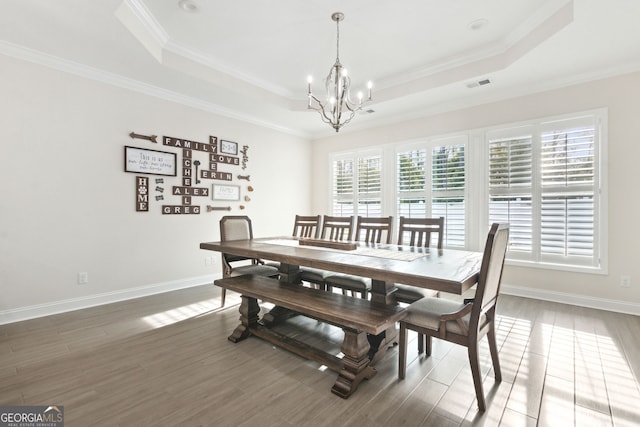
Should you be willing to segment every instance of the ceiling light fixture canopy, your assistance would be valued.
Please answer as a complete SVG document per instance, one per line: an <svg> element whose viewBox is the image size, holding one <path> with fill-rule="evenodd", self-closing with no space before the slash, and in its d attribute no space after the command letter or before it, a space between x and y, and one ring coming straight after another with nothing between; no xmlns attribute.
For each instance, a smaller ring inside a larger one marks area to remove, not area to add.
<svg viewBox="0 0 640 427"><path fill-rule="evenodd" d="M331 19L336 22L337 35L336 42L336 60L329 73L325 81L326 97L324 104L312 93L311 85L313 81L312 76L308 76L308 109L312 109L319 112L323 121L329 124L338 132L340 127L350 122L356 112L362 109L363 105L371 100L372 81L367 83L368 93L366 101L363 104L363 92L358 92L358 102L353 102L350 95L350 78L347 71L340 62L339 57L339 25L340 21L344 20L344 14L340 12L336 12L331 15Z"/></svg>

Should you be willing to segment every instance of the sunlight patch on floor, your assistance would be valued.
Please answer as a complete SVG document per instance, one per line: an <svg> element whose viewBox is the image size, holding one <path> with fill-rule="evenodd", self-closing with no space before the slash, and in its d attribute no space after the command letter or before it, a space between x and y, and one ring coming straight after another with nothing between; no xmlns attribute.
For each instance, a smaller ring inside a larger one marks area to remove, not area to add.
<svg viewBox="0 0 640 427"><path fill-rule="evenodd" d="M581 331L552 324L544 324L534 334L525 323L517 325L513 318L498 316L497 336L505 340L500 346L500 360L507 371L516 367L515 379L506 408L528 416L527 409L534 409L540 404L539 425L576 425L587 419L598 425L614 425L615 421L635 425L640 425L640 389L626 355L620 348L615 336L600 332ZM530 363L533 355L542 360L547 352L546 364L533 367ZM535 381L541 381L541 389L535 387ZM545 379L538 379L541 374Z"/></svg>
<svg viewBox="0 0 640 427"><path fill-rule="evenodd" d="M220 307L220 301L218 297L213 299L205 300L188 305L168 310L147 316L143 317L142 320L154 328L159 328L180 322L203 314L221 310L226 307Z"/></svg>

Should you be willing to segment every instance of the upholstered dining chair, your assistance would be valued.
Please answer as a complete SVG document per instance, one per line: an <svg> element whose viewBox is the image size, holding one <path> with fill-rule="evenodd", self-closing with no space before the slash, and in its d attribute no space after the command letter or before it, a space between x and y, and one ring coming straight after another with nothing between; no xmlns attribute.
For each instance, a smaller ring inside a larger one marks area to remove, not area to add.
<svg viewBox="0 0 640 427"><path fill-rule="evenodd" d="M274 277L278 277L278 268L271 266L264 265L262 260L233 255L222 253L222 260L223 278L232 277L247 274ZM252 224L251 219L247 216L223 216L220 221L220 235L221 241L244 240L253 238ZM221 302L221 307L225 306L226 294L226 289L222 287Z"/></svg>
<svg viewBox="0 0 640 427"><path fill-rule="evenodd" d="M392 228L393 220L393 216L383 217L368 217L358 216L356 225L355 240L366 243L373 244L385 243L387 244L391 243ZM360 294L362 299L367 299L371 286L371 279L358 276L343 274L330 274L323 279L327 290L330 291L334 288L340 288L345 295L348 291L352 295L356 292Z"/></svg>
<svg viewBox="0 0 640 427"><path fill-rule="evenodd" d="M354 224L354 216L335 216L323 215L321 231L319 237L324 239L344 241L348 241L352 239ZM315 287L322 289L326 289L325 281L325 277L332 273L324 270L307 267L301 267L300 279L304 282L311 284Z"/></svg>
<svg viewBox="0 0 640 427"><path fill-rule="evenodd" d="M398 240L398 245L405 245L428 248L431 247L432 241L435 237L437 249L443 249L444 217L434 218L409 218L401 216L399 221ZM439 292L434 290L399 284L395 284L396 290L394 294L396 301L409 304L425 297L435 297L439 296Z"/></svg>
<svg viewBox="0 0 640 427"><path fill-rule="evenodd" d="M400 321L399 342L399 378L404 379L406 371L407 329L417 331L419 343L426 336L426 356L431 355L431 336L467 347L468 354L479 410L485 412L486 406L479 363L478 341L486 335L488 339L496 383L502 379L497 347L495 326L496 306L499 294L502 274L509 236L509 224L493 224L489 232L484 250L476 293L473 300L460 303L442 298L422 298L407 307L408 315Z"/></svg>

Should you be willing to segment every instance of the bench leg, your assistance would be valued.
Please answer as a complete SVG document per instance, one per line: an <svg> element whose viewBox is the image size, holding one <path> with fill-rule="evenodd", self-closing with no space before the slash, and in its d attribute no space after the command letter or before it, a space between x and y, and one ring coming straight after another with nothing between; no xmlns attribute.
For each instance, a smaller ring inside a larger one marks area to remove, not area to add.
<svg viewBox="0 0 640 427"><path fill-rule="evenodd" d="M344 329L345 336L341 349L344 355L342 360L343 364L343 368L339 373L335 383L332 389L333 393L343 398L347 398L355 391L362 380L372 378L377 372L370 364L368 355L370 346L365 332L360 332L348 329Z"/></svg>
<svg viewBox="0 0 640 427"><path fill-rule="evenodd" d="M260 308L256 299L242 295L241 304L239 310L241 323L227 339L235 343L244 339L251 335L250 328L256 328L258 324Z"/></svg>

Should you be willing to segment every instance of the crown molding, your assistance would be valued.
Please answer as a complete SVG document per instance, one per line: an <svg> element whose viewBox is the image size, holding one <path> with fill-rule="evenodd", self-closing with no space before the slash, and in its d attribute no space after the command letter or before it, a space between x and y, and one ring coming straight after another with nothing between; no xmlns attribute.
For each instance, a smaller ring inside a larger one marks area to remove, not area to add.
<svg viewBox="0 0 640 427"><path fill-rule="evenodd" d="M258 88L283 99L277 100L281 104L289 103L295 96L292 92L284 88L244 72L228 64L218 60L198 50L190 48L171 38L166 31L142 1L138 0L124 0L115 14L120 21L132 34L150 53L156 60L162 64L207 80L213 79L204 75L190 64L194 63L206 67L216 73L224 74L226 80L237 85L249 85L254 88Z"/></svg>
<svg viewBox="0 0 640 427"><path fill-rule="evenodd" d="M553 4L549 2L531 17L500 41L491 45L487 48L479 51L467 51L452 57L440 60L437 65L417 68L401 75L380 79L376 84L378 92L420 82L421 86L428 88L466 79L504 69L543 42L573 22L573 0L564 0L564 5L558 1ZM460 78L461 73L468 76L464 78Z"/></svg>
<svg viewBox="0 0 640 427"><path fill-rule="evenodd" d="M640 72L640 58L620 66L612 67L582 74L569 76L547 81L541 80L534 84L520 85L516 87L509 87L480 96L458 98L447 102L424 108L414 110L410 113L399 113L380 119L375 118L375 123L358 121L353 123L341 130L341 134L351 133L409 122L436 115L480 106L492 103L505 101L548 91L552 91L633 73ZM334 135L323 132L318 132L311 135L313 139L321 139Z"/></svg>
<svg viewBox="0 0 640 427"><path fill-rule="evenodd" d="M143 94L197 109L228 118L299 137L309 138L309 134L296 129L282 126L278 124L260 119L244 113L229 109L223 106L143 82L52 55L0 40L0 54L54 69L81 77Z"/></svg>

